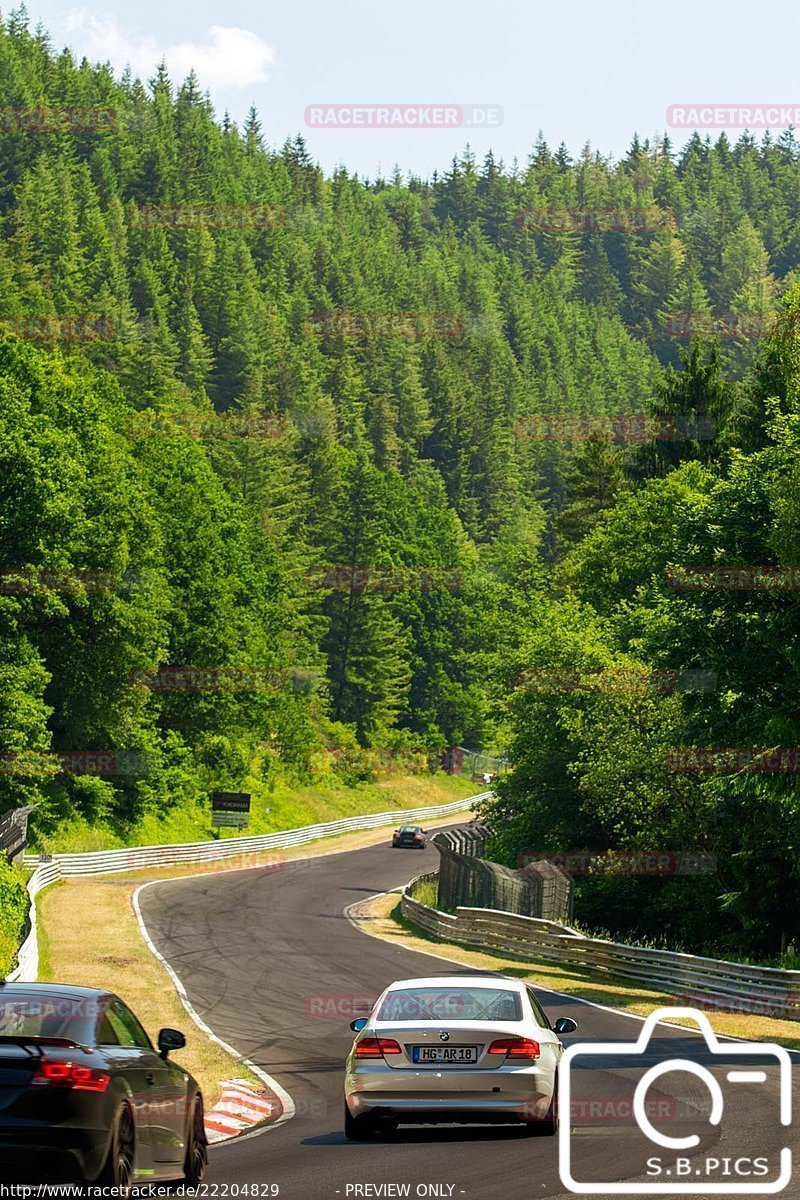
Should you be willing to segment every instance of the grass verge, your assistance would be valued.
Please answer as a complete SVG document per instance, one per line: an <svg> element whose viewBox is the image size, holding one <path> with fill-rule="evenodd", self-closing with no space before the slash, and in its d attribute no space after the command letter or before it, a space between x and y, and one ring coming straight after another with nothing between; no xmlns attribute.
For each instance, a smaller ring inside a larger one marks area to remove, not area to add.
<svg viewBox="0 0 800 1200"><path fill-rule="evenodd" d="M250 1072L209 1039L191 1022L166 971L149 950L141 936L132 905L132 895L139 882L127 877L107 877L98 879L62 881L45 890L37 900L38 923L41 955L39 978L44 981L103 988L120 995L138 1015L154 1042L159 1028L168 1026L186 1031L187 1048L174 1058L197 1078L209 1109L220 1095L220 1083L234 1075L257 1082Z"/></svg>
<svg viewBox="0 0 800 1200"><path fill-rule="evenodd" d="M448 803L477 794L482 787L463 776L451 776L441 773L394 776L352 786L327 780L299 788L279 781L271 791L253 792L247 835L257 835L365 814ZM127 831L124 838L108 826L75 820L62 826L52 834L38 837L34 850L48 852L87 852L135 846L170 844L236 837L243 832L233 828L212 828L210 804L198 804L191 807L178 806L162 814L151 814Z"/></svg>
<svg viewBox="0 0 800 1200"><path fill-rule="evenodd" d="M471 967L502 972L536 986L557 991L643 1017L662 1006L676 1006L681 1003L674 995L663 993L611 976L602 976L545 962L531 962L470 949L452 942L439 941L405 919L400 910L400 898L390 893L360 903L351 910L351 915L364 931L409 949L442 955ZM795 1021L754 1015L706 1011L713 1029L719 1034L748 1040L778 1042L788 1048L800 1050L800 1025ZM557 1003L548 1006L552 1013Z"/></svg>
<svg viewBox="0 0 800 1200"><path fill-rule="evenodd" d="M245 856L219 864L197 864L127 872L112 876L62 881L43 891L37 899L40 980L108 989L126 999L153 1038L161 1027L170 1026L185 1030L188 1047L175 1058L199 1081L209 1109L220 1095L220 1083L233 1076L258 1080L237 1060L209 1039L191 1022L166 971L150 951L141 936L132 901L134 891L147 880L184 877L259 866L280 870L283 862L350 850L379 843L387 838L387 826L321 840L306 847L293 847L284 851ZM467 813L448 818L448 823L466 819Z"/></svg>
<svg viewBox="0 0 800 1200"><path fill-rule="evenodd" d="M22 869L10 864L0 850L0 981L16 966L18 949L25 935L29 905L29 900L25 885L26 877Z"/></svg>

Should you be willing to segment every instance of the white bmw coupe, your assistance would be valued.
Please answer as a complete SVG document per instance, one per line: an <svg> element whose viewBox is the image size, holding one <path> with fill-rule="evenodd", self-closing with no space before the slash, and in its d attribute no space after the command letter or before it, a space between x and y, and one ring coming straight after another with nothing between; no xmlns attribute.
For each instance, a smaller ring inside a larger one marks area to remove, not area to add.
<svg viewBox="0 0 800 1200"><path fill-rule="evenodd" d="M345 1065L345 1134L348 1139L362 1140L381 1130L390 1132L400 1123L522 1123L530 1133L552 1135L558 1130L558 1065L564 1050L559 1035L572 1033L578 1026L572 1018L562 1018L551 1024L531 989L519 981L497 975L472 975L408 979L394 982L381 994L369 1018L359 1018L350 1025L357 1035Z"/></svg>

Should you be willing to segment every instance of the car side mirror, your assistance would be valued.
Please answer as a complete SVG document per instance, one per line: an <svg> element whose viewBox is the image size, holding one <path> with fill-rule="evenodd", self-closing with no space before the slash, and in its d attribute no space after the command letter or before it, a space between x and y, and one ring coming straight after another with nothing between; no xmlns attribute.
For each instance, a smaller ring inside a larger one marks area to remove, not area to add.
<svg viewBox="0 0 800 1200"><path fill-rule="evenodd" d="M170 1028L164 1028L160 1030L158 1037L158 1049L162 1058L166 1060L170 1052L180 1050L186 1046L186 1040L184 1035L180 1031Z"/></svg>
<svg viewBox="0 0 800 1200"><path fill-rule="evenodd" d="M350 1024L350 1029L354 1032L360 1032L368 1023L368 1018L360 1017L353 1020Z"/></svg>
<svg viewBox="0 0 800 1200"><path fill-rule="evenodd" d="M573 1032L577 1029L577 1023L573 1018L563 1017L555 1021L554 1030L557 1034L569 1034Z"/></svg>

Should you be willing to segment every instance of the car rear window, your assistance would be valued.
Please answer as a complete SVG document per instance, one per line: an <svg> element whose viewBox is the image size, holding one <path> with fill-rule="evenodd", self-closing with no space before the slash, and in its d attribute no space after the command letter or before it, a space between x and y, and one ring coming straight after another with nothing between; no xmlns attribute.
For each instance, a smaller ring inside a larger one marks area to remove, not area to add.
<svg viewBox="0 0 800 1200"><path fill-rule="evenodd" d="M16 990L10 995L4 988L0 993L0 1037L30 1036L67 1038L82 1043L89 1042L100 1010L100 999L92 996L77 998L54 994L46 994Z"/></svg>
<svg viewBox="0 0 800 1200"><path fill-rule="evenodd" d="M379 1021L442 1021L446 1020L485 1021L517 1021L522 1019L520 999L515 991L502 988L479 988L451 986L391 990L384 999L376 1016Z"/></svg>

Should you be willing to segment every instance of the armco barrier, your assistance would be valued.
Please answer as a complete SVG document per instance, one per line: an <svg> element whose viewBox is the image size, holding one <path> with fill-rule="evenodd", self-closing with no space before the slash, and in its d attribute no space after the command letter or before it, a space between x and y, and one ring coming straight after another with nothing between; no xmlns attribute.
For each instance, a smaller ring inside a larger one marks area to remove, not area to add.
<svg viewBox="0 0 800 1200"><path fill-rule="evenodd" d="M442 817L469 810L472 804L489 796L489 791L478 795L444 805L364 815L262 835L235 837L217 841L120 849L96 852L54 854L51 859L60 865L62 876L102 875L127 870L157 866L207 862L274 849L281 849L304 845L318 839L350 831L359 831L395 823L406 823L431 817ZM40 856L25 855L24 866L34 867L40 863Z"/></svg>
<svg viewBox="0 0 800 1200"><path fill-rule="evenodd" d="M683 1001L752 1014L800 1020L800 971L746 965L681 953L626 945L584 936L568 927L551 922L490 909L457 907L455 915L441 912L414 899L413 892L418 882L430 882L436 875L428 873L411 882L402 894L401 911L405 917L437 938L530 961L547 961L593 973L602 973L633 980L680 996Z"/></svg>
<svg viewBox="0 0 800 1200"><path fill-rule="evenodd" d="M24 866L34 869L27 886L31 901L29 917L30 931L19 952L17 966L7 981L35 981L38 974L38 946L36 934L35 897L42 889L60 878L101 875L156 866L212 862L273 849L281 849L304 845L318 839L350 831L357 831L430 818L438 819L469 810L474 803L488 797L491 793L484 793L442 805L364 815L263 835L229 838L218 841L130 848L98 852L55 854L43 861L39 855L25 855Z"/></svg>
<svg viewBox="0 0 800 1200"><path fill-rule="evenodd" d="M46 865L39 866L30 877L27 884L27 890L30 898L29 923L29 932L18 953L18 964L14 971L6 978L8 982L26 982L35 981L38 976L38 949L35 898L42 889L60 878L60 872L58 864L54 862Z"/></svg>

